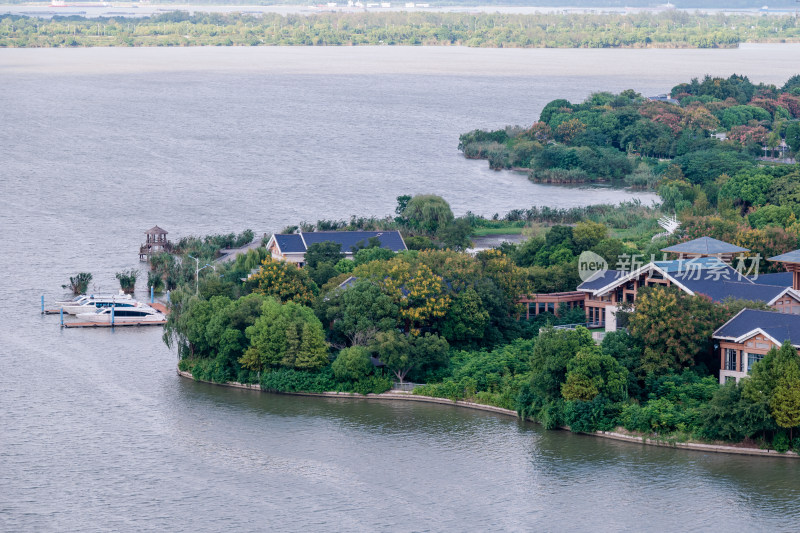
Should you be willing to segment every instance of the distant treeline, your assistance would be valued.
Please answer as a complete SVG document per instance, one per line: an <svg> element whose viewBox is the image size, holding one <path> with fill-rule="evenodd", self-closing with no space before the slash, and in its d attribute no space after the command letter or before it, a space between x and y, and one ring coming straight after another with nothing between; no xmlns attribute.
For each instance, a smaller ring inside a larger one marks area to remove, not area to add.
<svg viewBox="0 0 800 533"><path fill-rule="evenodd" d="M535 14L531 15L486 13L481 14L414 12L327 13L308 15L265 15L173 12L144 18L110 18L56 17L44 19L8 15L0 20L0 47L177 46L249 46L272 45L325 46L350 45L458 45L477 47L629 48L652 47L681 48L733 47L743 42L800 42L800 25L794 16L725 15L703 15L671 10L662 13L616 14Z"/></svg>
<svg viewBox="0 0 800 533"><path fill-rule="evenodd" d="M589 8L600 11L610 8L652 8L658 3L651 0L604 0L600 2L593 0L482 0L478 3L482 6L491 5L503 6L542 7L576 7ZM761 0L673 0L670 3L679 9L761 9L765 3ZM236 6L253 5L265 6L270 5L276 5L313 6L322 3L317 1L287 0L193 0L192 5ZM427 2L431 7L454 6L472 7L478 5L477 0L436 0ZM796 5L795 0L774 0L769 2L769 10L788 9L794 9ZM159 0L158 5L186 5L185 0ZM37 4L26 0L4 0L5 4ZM394 0L391 6L396 7L403 5L405 1ZM339 0L339 5L345 5L347 0ZM40 2L46 5L50 2ZM666 0L660 4L667 4ZM136 0L132 4L137 5Z"/></svg>

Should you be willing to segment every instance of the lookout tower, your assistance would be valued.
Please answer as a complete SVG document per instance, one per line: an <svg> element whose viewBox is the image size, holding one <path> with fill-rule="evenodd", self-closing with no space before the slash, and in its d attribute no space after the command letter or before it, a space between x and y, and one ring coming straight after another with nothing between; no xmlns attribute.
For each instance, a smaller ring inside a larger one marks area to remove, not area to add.
<svg viewBox="0 0 800 533"><path fill-rule="evenodd" d="M157 225L145 232L146 238L146 242L140 246L139 259L141 262L149 261L151 255L164 252L169 244L167 237L168 232Z"/></svg>
<svg viewBox="0 0 800 533"><path fill-rule="evenodd" d="M693 240L662 249L663 252L678 254L678 259L690 259L708 257L715 257L725 262L729 263L733 258L735 254L747 252L750 250L723 241L708 237L702 237Z"/></svg>
<svg viewBox="0 0 800 533"><path fill-rule="evenodd" d="M800 290L800 250L795 250L784 254L769 258L768 260L784 263L786 270L792 273L792 288L795 290Z"/></svg>

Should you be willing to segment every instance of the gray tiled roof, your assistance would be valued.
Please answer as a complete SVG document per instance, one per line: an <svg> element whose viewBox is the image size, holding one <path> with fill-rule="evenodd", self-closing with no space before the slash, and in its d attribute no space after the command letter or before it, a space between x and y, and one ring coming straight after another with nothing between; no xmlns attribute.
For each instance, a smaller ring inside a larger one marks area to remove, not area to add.
<svg viewBox="0 0 800 533"><path fill-rule="evenodd" d="M745 309L714 332L713 338L738 338L759 328L781 343L788 340L794 345L800 345L800 315L757 310Z"/></svg>
<svg viewBox="0 0 800 533"><path fill-rule="evenodd" d="M600 271L594 275L588 280L580 284L577 288L577 290L592 290L592 291L600 289L622 278L628 272L615 270L607 270L605 271Z"/></svg>
<svg viewBox="0 0 800 533"><path fill-rule="evenodd" d="M717 302L721 302L728 298L767 302L771 301L791 285L791 279L782 274L763 275L758 283L739 272L728 264L714 257L685 260L659 261L653 264L665 273L668 278L696 294L702 294ZM577 290L597 291L605 287L618 285L629 272L613 270L597 273L579 286Z"/></svg>
<svg viewBox="0 0 800 533"><path fill-rule="evenodd" d="M340 244L342 252L351 252L359 243L362 247L366 247L370 238L376 238L381 242L381 247L397 252L402 251L407 249L398 230L392 231L334 231L303 233L303 238L308 246L317 243L328 241L334 242Z"/></svg>
<svg viewBox="0 0 800 533"><path fill-rule="evenodd" d="M300 235L298 234L275 234L275 238L282 253L305 253L306 248Z"/></svg>
<svg viewBox="0 0 800 533"><path fill-rule="evenodd" d="M342 252L352 252L353 248L359 245L363 247L367 246L370 238L378 238L382 247L396 252L408 250L398 230L391 231L336 231L314 232L298 234L274 234L275 238L280 248L283 253L305 253L309 245L328 241L340 244Z"/></svg>
<svg viewBox="0 0 800 533"><path fill-rule="evenodd" d="M769 302L785 290L787 287L758 284L748 282L702 280L680 280L682 284L697 294L701 294L707 296L716 302L722 302L727 298L731 298L754 301Z"/></svg>
<svg viewBox="0 0 800 533"><path fill-rule="evenodd" d="M772 261L785 262L800 263L800 250L795 250L784 254L769 258L768 260Z"/></svg>
<svg viewBox="0 0 800 533"><path fill-rule="evenodd" d="M775 285L786 287L791 287L793 283L793 276L791 272L781 272L779 273L761 274L756 277L750 277L750 279L754 284Z"/></svg>
<svg viewBox="0 0 800 533"><path fill-rule="evenodd" d="M661 250L665 252L699 254L723 254L749 251L749 250L723 241L708 237L702 237L667 248Z"/></svg>

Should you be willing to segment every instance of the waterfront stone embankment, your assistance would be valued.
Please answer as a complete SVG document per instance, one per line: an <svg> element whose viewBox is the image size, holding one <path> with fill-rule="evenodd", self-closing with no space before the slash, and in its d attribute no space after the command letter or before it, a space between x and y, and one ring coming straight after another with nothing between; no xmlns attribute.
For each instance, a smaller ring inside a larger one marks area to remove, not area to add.
<svg viewBox="0 0 800 533"><path fill-rule="evenodd" d="M356 393L340 392L329 392L317 393L295 392L262 391L260 385L235 382L217 383L207 381L195 380L190 372L177 370L178 375L184 378L215 385L265 392L303 396L335 398L346 398L364 400L391 400L412 401L443 404L491 412L507 416L518 418L518 414L512 410L465 401L455 401L443 398L416 395L406 392L391 391L379 394L370 394L364 395ZM798 454L790 451L783 453L772 450L748 447L742 447L692 442L680 442L630 435L617 432L597 431L586 435L645 445L677 448L695 451L742 455L790 458L800 458Z"/></svg>

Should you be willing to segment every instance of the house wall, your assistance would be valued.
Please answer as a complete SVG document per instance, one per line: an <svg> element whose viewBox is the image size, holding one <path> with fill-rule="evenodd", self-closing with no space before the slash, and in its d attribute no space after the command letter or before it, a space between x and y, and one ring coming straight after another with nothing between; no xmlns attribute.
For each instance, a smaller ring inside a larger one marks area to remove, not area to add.
<svg viewBox="0 0 800 533"><path fill-rule="evenodd" d="M591 325L604 326L606 322L606 307L617 308L617 303L616 298L609 294L599 297L588 295L585 302L586 322Z"/></svg>
<svg viewBox="0 0 800 533"><path fill-rule="evenodd" d="M777 301L770 306L776 308L778 312L790 314L800 314L800 302L799 302L790 296L786 295Z"/></svg>
<svg viewBox="0 0 800 533"><path fill-rule="evenodd" d="M749 354L763 357L772 347L779 347L763 335L757 334L741 343L729 341L721 341L719 350L720 358L720 383L723 384L729 379L734 379L738 382L741 378L746 377L749 373L750 359ZM727 350L735 350L735 357L729 359Z"/></svg>
<svg viewBox="0 0 800 533"><path fill-rule="evenodd" d="M559 317L559 307L564 303L569 309L578 308L583 309L586 297L586 293L574 291L573 292L551 293L534 294L524 296L518 301L526 307L526 319L544 312L550 312Z"/></svg>
<svg viewBox="0 0 800 533"><path fill-rule="evenodd" d="M588 295L585 303L587 323L605 326L607 331L617 331L615 313L619 303L627 303L634 304L637 296L638 291L641 287L656 286L669 287L672 283L655 272L652 277L650 273L646 272L637 278L632 280L622 281L615 287L602 296Z"/></svg>

